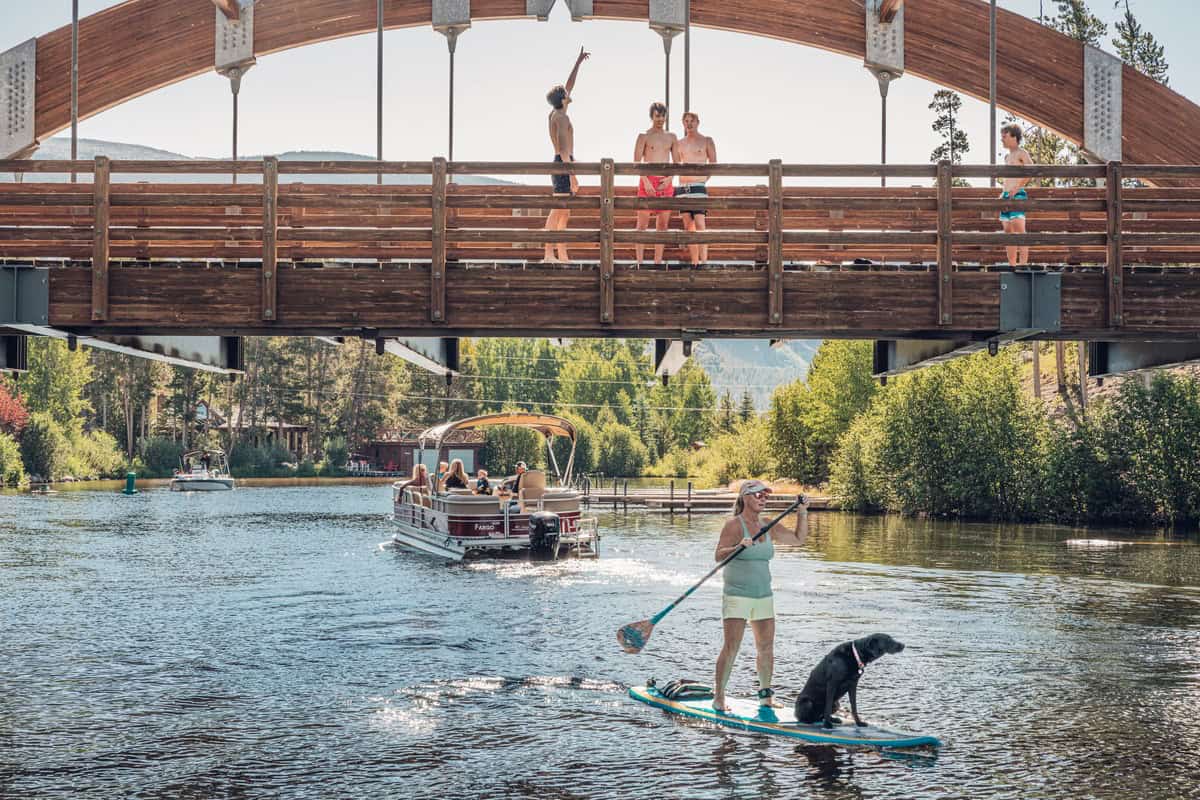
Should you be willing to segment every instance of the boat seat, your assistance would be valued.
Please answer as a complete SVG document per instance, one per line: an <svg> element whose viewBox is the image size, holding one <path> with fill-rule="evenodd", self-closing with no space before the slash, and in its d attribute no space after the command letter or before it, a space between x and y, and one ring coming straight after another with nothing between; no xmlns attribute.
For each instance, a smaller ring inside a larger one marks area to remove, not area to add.
<svg viewBox="0 0 1200 800"><path fill-rule="evenodd" d="M500 506L496 497L485 495L473 495L469 493L461 495L451 495L444 498L446 512L451 515L460 516L494 516L500 513Z"/></svg>
<svg viewBox="0 0 1200 800"><path fill-rule="evenodd" d="M541 510L542 501L546 494L546 475L544 471L538 470L529 470L522 476L518 498L522 514L534 510Z"/></svg>

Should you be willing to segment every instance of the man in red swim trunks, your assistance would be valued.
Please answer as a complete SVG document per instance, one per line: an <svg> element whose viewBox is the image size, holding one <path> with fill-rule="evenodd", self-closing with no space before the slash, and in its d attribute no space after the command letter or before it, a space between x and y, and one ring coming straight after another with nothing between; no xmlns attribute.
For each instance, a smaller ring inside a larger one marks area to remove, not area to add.
<svg viewBox="0 0 1200 800"><path fill-rule="evenodd" d="M639 135L635 147L634 162L670 164L677 139L675 135L665 130L667 107L663 104L655 101L650 108L651 128ZM675 195L671 176L654 176L644 175L639 178L637 197L642 198L670 198ZM657 218L656 230L665 231L669 228L670 210L638 210L637 215L637 231L646 230L652 215ZM655 264L663 263L664 245L655 245ZM635 244L636 259L639 264L643 261L645 247L641 244Z"/></svg>

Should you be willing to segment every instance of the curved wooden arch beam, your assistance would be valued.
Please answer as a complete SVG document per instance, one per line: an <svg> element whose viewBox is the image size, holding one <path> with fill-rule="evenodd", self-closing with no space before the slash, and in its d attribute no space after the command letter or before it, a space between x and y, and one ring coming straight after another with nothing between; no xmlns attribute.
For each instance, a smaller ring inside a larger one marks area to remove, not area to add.
<svg viewBox="0 0 1200 800"><path fill-rule="evenodd" d="M85 118L156 89L213 69L215 10L210 0L130 0L80 21L80 116ZM1000 10L998 22L998 104L1077 143L1083 140L1084 115L1083 45L1018 14ZM906 71L982 100L988 93L988 5L977 0L904 0ZM813 46L862 59L865 51L865 14L862 0L692 0L693 24ZM1125 66L1123 104L1124 161L1140 163L1200 163L1200 106ZM375 30L375 0L259 0L255 7L257 56ZM37 45L36 132L41 140L68 126L70 98L70 26L39 37ZM384 25L390 29L431 25L431 0L387 0ZM648 0L593 0L593 17L648 22ZM471 0L474 20L532 18L525 0Z"/></svg>

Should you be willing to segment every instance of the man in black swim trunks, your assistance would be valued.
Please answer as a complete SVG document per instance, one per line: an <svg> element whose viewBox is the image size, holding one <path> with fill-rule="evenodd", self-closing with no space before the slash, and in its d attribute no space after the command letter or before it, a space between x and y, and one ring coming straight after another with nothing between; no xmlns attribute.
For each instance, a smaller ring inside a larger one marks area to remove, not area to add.
<svg viewBox="0 0 1200 800"><path fill-rule="evenodd" d="M715 144L712 138L699 134L700 117L694 112L688 111L682 117L685 136L677 140L673 148L674 159L677 164L715 164L717 160ZM681 177L675 191L675 196L697 201L694 207L680 212L686 231L705 231L706 225L707 176L696 176L686 175ZM708 245L689 245L691 264L696 265L707 262Z"/></svg>
<svg viewBox="0 0 1200 800"><path fill-rule="evenodd" d="M555 86L546 96L553 109L549 116L549 136L555 152L554 159L556 163L573 162L573 126L566 111L573 99L571 95L581 63L591 56L582 48L565 85ZM578 191L578 181L576 175L563 173L551 176L555 196L574 196ZM545 231L560 231L566 229L570 214L570 209L552 209L547 219ZM544 261L548 263L561 263L569 261L565 242L557 244L557 258L554 251L556 245L545 243Z"/></svg>

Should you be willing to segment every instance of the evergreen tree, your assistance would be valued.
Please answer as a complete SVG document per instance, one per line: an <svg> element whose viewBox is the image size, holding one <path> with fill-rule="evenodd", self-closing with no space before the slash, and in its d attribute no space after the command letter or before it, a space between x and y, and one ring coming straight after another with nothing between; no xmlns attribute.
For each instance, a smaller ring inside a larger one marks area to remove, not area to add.
<svg viewBox="0 0 1200 800"><path fill-rule="evenodd" d="M730 392L727 389L722 395L719 402L719 408L717 414L717 426L722 433L732 433L736 426L736 415L734 403Z"/></svg>
<svg viewBox="0 0 1200 800"><path fill-rule="evenodd" d="M1152 34L1144 29L1133 14L1128 0L1118 0L1116 7L1124 6L1124 17L1116 23L1117 37L1112 40L1123 61L1164 86L1169 85L1168 66L1163 45L1159 44Z"/></svg>
<svg viewBox="0 0 1200 800"><path fill-rule="evenodd" d="M959 123L959 116L962 106L961 96L949 90L940 90L934 93L933 99L928 107L936 116L931 128L943 141L933 150L930 156L931 161L936 162L947 160L954 164L961 163L963 155L970 149L967 135ZM956 185L961 181L955 180Z"/></svg>
<svg viewBox="0 0 1200 800"><path fill-rule="evenodd" d="M741 422L747 422L755 416L756 411L751 394L748 390L744 390L741 400L739 410L739 418Z"/></svg>
<svg viewBox="0 0 1200 800"><path fill-rule="evenodd" d="M1057 0L1058 13L1051 21L1051 26L1069 37L1098 48L1107 34L1107 24L1090 11L1085 0Z"/></svg>

